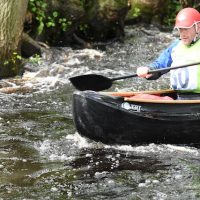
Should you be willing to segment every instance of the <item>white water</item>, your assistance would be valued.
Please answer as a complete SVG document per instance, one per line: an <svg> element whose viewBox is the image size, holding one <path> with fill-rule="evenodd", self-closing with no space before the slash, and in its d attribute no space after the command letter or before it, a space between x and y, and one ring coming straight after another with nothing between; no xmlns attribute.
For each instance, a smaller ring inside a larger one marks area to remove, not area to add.
<svg viewBox="0 0 200 200"><path fill-rule="evenodd" d="M159 33L156 29L152 30L152 34L150 38L136 29L126 29L128 35L124 44L113 44L108 46L105 51L88 49L80 50L73 50L69 48L58 49L52 49L49 54L44 55L39 64L28 66L36 68L34 72L25 72L22 78L2 80L2 85L0 99L0 181L0 199L114 199L118 200L137 199L181 199L198 199L199 189L199 149L194 147L186 146L163 145L149 144L142 146L128 146L108 145L92 141L79 135L74 128L72 119L71 106L71 100L74 89L68 79L69 77L88 73L96 73L111 77L134 73L137 66L147 65L172 39L168 33ZM112 90L131 90L158 89L168 86L168 77L166 76L157 81L148 82L137 78L119 82L110 89Z"/></svg>

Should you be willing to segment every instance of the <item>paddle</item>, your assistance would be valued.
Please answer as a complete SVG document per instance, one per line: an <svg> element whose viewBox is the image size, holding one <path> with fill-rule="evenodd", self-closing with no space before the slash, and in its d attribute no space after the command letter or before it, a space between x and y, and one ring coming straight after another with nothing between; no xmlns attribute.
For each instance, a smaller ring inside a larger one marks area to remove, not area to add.
<svg viewBox="0 0 200 200"><path fill-rule="evenodd" d="M137 77L137 73L129 75L116 77L114 78L109 78L101 75L95 74L91 74L81 75L69 78L69 79L75 88L82 91L87 90L99 91L107 89L111 87L113 82L114 81L133 77ZM192 66L200 64L200 62L196 62L198 63L194 63L183 65L165 68L160 69L152 70L149 71L148 74L152 74L160 72L168 72L168 71L180 68L189 67L187 66Z"/></svg>

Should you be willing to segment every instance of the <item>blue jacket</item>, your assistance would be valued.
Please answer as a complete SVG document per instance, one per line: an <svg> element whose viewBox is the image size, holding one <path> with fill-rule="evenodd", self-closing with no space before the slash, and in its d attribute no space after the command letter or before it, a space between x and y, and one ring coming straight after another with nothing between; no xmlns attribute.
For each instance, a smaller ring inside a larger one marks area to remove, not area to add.
<svg viewBox="0 0 200 200"><path fill-rule="evenodd" d="M178 40L176 40L172 43L171 43L169 47L163 51L155 61L150 64L150 68L151 70L155 69L166 68L170 67L172 63L172 56L171 58L172 49L181 41L177 39ZM152 80L153 80L158 78L165 73L169 71L164 71L166 72L159 72L154 74L149 78L147 79Z"/></svg>

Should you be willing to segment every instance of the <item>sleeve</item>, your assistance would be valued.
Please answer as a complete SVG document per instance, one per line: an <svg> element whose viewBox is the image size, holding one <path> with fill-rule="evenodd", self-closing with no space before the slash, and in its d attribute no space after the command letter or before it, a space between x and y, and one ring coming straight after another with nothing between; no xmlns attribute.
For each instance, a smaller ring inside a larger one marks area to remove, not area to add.
<svg viewBox="0 0 200 200"><path fill-rule="evenodd" d="M170 67L172 63L172 56L171 58L172 49L178 44L180 40L175 40L174 42L170 44L168 48L163 51L155 61L150 64L150 69L153 70L157 69L166 68ZM149 80L155 80L157 79L164 74L168 72L169 71L163 71L165 72L160 72L153 74L154 75L147 79Z"/></svg>

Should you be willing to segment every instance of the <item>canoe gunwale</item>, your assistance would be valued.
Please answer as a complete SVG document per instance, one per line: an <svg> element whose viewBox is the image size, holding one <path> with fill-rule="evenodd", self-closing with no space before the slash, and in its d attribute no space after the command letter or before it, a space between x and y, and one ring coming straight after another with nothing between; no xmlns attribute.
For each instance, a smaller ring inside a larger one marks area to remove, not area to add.
<svg viewBox="0 0 200 200"><path fill-rule="evenodd" d="M178 92L173 90L168 89L170 90L156 90L132 92L99 92L100 94L110 96L123 97L124 99L124 101L131 102L151 103L168 104L200 104L200 99L198 100L156 100L140 98L131 99L130 97L133 96L140 94L150 94L154 95L161 94L161 95L168 94L175 94Z"/></svg>
<svg viewBox="0 0 200 200"><path fill-rule="evenodd" d="M200 100L152 100L138 99L140 98L136 99L132 99L124 98L125 101L133 102L137 102L152 103L167 104L200 104Z"/></svg>

